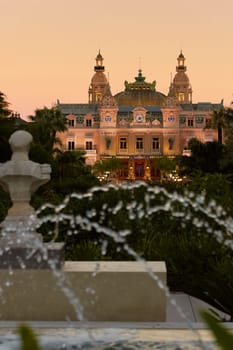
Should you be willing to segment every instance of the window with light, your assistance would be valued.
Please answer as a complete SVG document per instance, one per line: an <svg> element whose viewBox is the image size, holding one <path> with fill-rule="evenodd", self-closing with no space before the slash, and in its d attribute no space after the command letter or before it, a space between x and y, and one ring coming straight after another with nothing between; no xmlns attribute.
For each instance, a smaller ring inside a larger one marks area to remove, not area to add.
<svg viewBox="0 0 233 350"><path fill-rule="evenodd" d="M157 137L153 137L152 142L152 148L154 151L159 150L160 145L159 140L159 138Z"/></svg>
<svg viewBox="0 0 233 350"><path fill-rule="evenodd" d="M127 149L127 138L125 137L121 137L120 140L120 149Z"/></svg>
<svg viewBox="0 0 233 350"><path fill-rule="evenodd" d="M86 150L92 150L92 141L86 141Z"/></svg>
<svg viewBox="0 0 233 350"><path fill-rule="evenodd" d="M143 138L142 137L138 137L136 140L136 149L138 150L142 150L143 148Z"/></svg>

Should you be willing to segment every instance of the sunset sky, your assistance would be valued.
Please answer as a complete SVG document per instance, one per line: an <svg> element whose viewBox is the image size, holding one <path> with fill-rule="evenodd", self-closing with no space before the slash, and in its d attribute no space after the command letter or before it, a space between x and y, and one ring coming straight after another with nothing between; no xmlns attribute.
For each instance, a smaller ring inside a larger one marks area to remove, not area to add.
<svg viewBox="0 0 233 350"><path fill-rule="evenodd" d="M0 14L1 42L0 67L0 90L5 93L12 109L20 113L23 118L44 106L51 107L58 99L63 103L88 102L88 90L98 49L103 54L106 71L109 76L112 94L124 90L124 80L133 81L140 65L148 83L157 80L156 89L167 94L170 82L171 72L174 77L178 54L182 50L186 58L187 71L193 90L193 102L220 102L223 97L225 105L229 105L233 98L233 0L225 0L103 0L0 0L1 9Z"/></svg>

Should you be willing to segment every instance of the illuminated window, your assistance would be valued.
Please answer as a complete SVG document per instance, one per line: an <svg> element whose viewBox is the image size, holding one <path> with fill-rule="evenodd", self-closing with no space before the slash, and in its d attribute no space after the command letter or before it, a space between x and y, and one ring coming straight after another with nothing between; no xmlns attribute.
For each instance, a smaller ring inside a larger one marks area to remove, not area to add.
<svg viewBox="0 0 233 350"><path fill-rule="evenodd" d="M127 141L126 137L121 137L120 140L120 149L127 149Z"/></svg>
<svg viewBox="0 0 233 350"><path fill-rule="evenodd" d="M86 127L92 127L92 119L86 119Z"/></svg>
<svg viewBox="0 0 233 350"><path fill-rule="evenodd" d="M152 142L152 148L154 151L159 150L160 145L159 140L159 138L157 137L153 137Z"/></svg>
<svg viewBox="0 0 233 350"><path fill-rule="evenodd" d="M143 148L143 138L142 137L138 137L136 140L136 149L138 150L142 150Z"/></svg>
<svg viewBox="0 0 233 350"><path fill-rule="evenodd" d="M180 101L184 101L184 96L185 98L184 93L178 93L178 100Z"/></svg>
<svg viewBox="0 0 233 350"><path fill-rule="evenodd" d="M68 150L74 150L75 148L75 142L73 141L68 141Z"/></svg>
<svg viewBox="0 0 233 350"><path fill-rule="evenodd" d="M92 150L92 141L86 141L86 150Z"/></svg>
<svg viewBox="0 0 233 350"><path fill-rule="evenodd" d="M68 123L69 127L74 127L74 119L70 119L72 120L68 120Z"/></svg>
<svg viewBox="0 0 233 350"><path fill-rule="evenodd" d="M96 101L99 102L101 101L102 95L101 93L97 93L96 96Z"/></svg>

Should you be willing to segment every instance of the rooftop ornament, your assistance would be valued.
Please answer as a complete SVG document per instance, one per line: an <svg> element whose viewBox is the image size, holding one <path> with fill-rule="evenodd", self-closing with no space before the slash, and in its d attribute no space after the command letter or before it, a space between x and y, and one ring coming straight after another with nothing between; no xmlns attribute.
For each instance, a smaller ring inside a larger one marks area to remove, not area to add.
<svg viewBox="0 0 233 350"><path fill-rule="evenodd" d="M145 81L145 77L142 76L142 71L143 70L139 69L137 78L136 76L135 78L135 82L131 83L130 83L127 81L125 81L125 89L126 91L139 90L144 90L155 91L156 81L154 81L151 83L149 83Z"/></svg>

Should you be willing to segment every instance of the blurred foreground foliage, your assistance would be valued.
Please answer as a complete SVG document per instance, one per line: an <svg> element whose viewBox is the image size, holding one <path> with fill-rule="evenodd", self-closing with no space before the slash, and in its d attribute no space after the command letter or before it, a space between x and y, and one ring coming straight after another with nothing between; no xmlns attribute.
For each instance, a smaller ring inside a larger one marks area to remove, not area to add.
<svg viewBox="0 0 233 350"><path fill-rule="evenodd" d="M20 350L42 350L42 349L39 344L37 337L31 327L25 324L23 324L18 327L17 332L19 334L20 340Z"/></svg>
<svg viewBox="0 0 233 350"><path fill-rule="evenodd" d="M220 347L221 350L232 350L233 348L233 333L222 324L212 315L205 311L201 311L201 315L203 319L208 326L214 336L217 343Z"/></svg>

